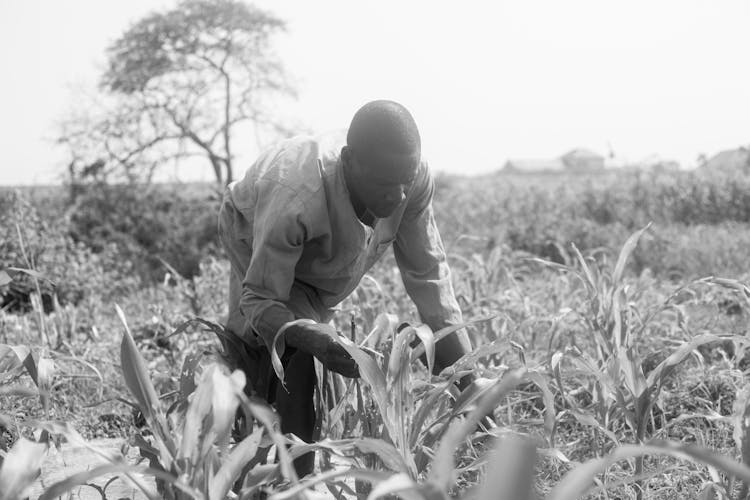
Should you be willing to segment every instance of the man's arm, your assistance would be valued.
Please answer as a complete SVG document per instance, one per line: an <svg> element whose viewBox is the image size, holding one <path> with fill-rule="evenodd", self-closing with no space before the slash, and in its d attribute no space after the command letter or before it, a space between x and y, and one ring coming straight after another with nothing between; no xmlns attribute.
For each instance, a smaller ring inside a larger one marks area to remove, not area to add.
<svg viewBox="0 0 750 500"><path fill-rule="evenodd" d="M434 193L434 182L426 164L422 164L420 168L394 243L394 254L407 292L417 308L422 321L435 331L447 326L457 324L462 321L461 311L456 300L452 285L450 272L441 238L434 217L432 206L432 200ZM437 372L450 365L472 349L466 332L462 330L443 339L436 346L435 372Z"/></svg>
<svg viewBox="0 0 750 500"><path fill-rule="evenodd" d="M286 306L294 280L294 269L302 253L306 230L303 218L304 208L292 190L272 181L265 181L265 185L259 185L255 205L250 213L243 214L249 220L253 220L252 251L250 262L243 281L240 308L246 319L246 325L259 335L267 347L271 349L274 336L282 325L295 319L293 314ZM251 331L245 331L244 335L250 335Z"/></svg>
<svg viewBox="0 0 750 500"><path fill-rule="evenodd" d="M279 329L286 323L294 320L295 316L285 304L289 301L295 277L295 267L301 256L307 235L306 212L304 206L292 190L271 180L259 187L253 214L245 215L253 218L252 256L242 284L240 308L246 319L247 328L243 335L250 335L252 330L260 336L269 352L273 347L273 341ZM358 376L356 365L342 348L330 338L332 328L328 325L316 324L312 325L300 325L287 329L285 336L286 344L290 347L302 350L318 358L328 368L349 377Z"/></svg>

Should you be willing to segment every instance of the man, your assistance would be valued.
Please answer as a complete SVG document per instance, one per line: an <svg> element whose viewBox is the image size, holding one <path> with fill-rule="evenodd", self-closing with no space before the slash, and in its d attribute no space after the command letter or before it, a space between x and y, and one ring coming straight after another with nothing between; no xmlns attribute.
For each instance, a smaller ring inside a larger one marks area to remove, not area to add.
<svg viewBox="0 0 750 500"><path fill-rule="evenodd" d="M313 356L331 370L348 377L359 377L356 363L329 337L332 308L349 295L385 250L391 245L407 292L415 304L422 320L434 330L461 322L461 313L454 296L449 269L432 210L434 184L426 163L421 160L421 141L414 117L401 105L391 101L373 101L360 108L353 118L343 147L330 151L323 142L305 136L287 140L261 154L242 179L227 186L219 218L220 237L231 263L228 331L240 338L241 352L234 352L237 364L248 374L249 391L275 404L281 419L281 432L292 432L305 441L311 441L315 418L313 396L316 383ZM440 371L471 350L465 331L447 336L436 345L435 371ZM290 327L285 331L285 390L276 380L270 361L270 351L275 334L285 323L304 317L317 323ZM294 462L300 475L311 472L314 458L311 453Z"/></svg>

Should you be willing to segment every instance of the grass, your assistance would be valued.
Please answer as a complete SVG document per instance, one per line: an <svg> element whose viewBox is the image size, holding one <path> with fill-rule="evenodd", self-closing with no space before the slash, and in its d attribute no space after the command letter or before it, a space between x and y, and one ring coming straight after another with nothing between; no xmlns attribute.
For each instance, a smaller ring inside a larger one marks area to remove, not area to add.
<svg viewBox="0 0 750 500"><path fill-rule="evenodd" d="M244 495L264 488L287 499L316 481L350 498L355 492L337 471L325 472L332 462L351 466L350 478L374 482L370 492L398 492L406 498L439 498L447 494L469 498L492 498L503 483L519 498L695 498L741 498L742 460L747 460L745 350L748 310L744 244L750 233L736 199L700 198L737 207L732 221L680 220L690 210L633 209L645 189L662 190L683 204L688 180L656 180L649 189L647 179L601 177L589 182L547 179L544 188L523 186L524 180L501 178L440 180L435 207L451 264L456 292L466 319L485 319L468 327L477 352L456 367L475 372L481 381L460 394L450 390L455 370L434 377L416 359L407 337L419 337L429 347L431 336L413 329L397 334L394 326L403 320L419 326L389 254L346 302L335 322L348 339L353 317L356 342L340 340L355 350L377 323L382 327L365 345L380 354L361 382L351 383L321 373L322 390L334 398L324 403L321 425L328 440L317 444L320 474L303 482L270 464L244 483ZM133 337L128 361L120 356L124 329L112 302L95 293L43 315L38 304L31 313L0 312L0 344L29 347L38 366L40 359L54 363L43 392L22 367L9 374L3 386L31 391L33 398L9 393L0 396L5 417L3 450L14 450L14 443L46 442L35 430L66 433L46 422L66 422L85 439L103 436L124 437L136 444L161 438L179 443L184 431L165 415L187 397L182 369L200 357L195 378L214 358L203 354L217 348L215 333L197 323L174 336L175 329L193 316L218 324L225 313L226 262L206 257L193 281L177 279L129 290L117 297ZM185 485L184 457L162 451L157 460L167 484ZM491 434L476 433L471 410L478 404L493 406L497 427ZM140 372L154 388L146 399L134 395L133 376L125 377L137 350L143 358ZM228 454L221 440L200 447L207 452L191 463L225 464ZM509 475L512 466L486 451L497 446L529 466ZM210 478L191 471L189 487L209 497ZM646 216L655 218L652 227L628 240ZM160 424L148 410L159 406L165 414ZM309 448L290 440L292 456ZM24 449L32 459L39 449L23 443ZM283 439L268 428L266 439ZM733 280L699 279L714 274Z"/></svg>

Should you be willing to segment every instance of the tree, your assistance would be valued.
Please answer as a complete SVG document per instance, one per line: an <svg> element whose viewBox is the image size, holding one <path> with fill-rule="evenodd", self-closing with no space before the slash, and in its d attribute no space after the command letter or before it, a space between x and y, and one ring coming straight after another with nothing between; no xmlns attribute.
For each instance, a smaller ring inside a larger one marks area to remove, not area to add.
<svg viewBox="0 0 750 500"><path fill-rule="evenodd" d="M108 65L100 83L106 103L98 102L94 111L71 117L63 125L62 142L68 145L73 155L73 164L87 166L102 161L128 179L139 178L149 180L156 168L168 161L198 156L208 159L218 184L231 182L234 174L234 156L233 137L239 124L249 123L255 128L257 141L260 128L285 133L275 117L267 111L276 96L293 95L281 64L271 49L271 36L285 29L284 22L269 13L237 0L183 0L173 9L164 13L153 13L138 21L108 48Z"/></svg>

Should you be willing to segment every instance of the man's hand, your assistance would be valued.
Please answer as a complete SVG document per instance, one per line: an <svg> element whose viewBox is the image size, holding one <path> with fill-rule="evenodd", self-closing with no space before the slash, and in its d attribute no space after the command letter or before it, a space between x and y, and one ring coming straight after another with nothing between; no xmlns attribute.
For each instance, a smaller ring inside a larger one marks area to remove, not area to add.
<svg viewBox="0 0 750 500"><path fill-rule="evenodd" d="M288 328L285 335L286 344L307 353L319 359L324 366L330 370L350 378L359 378L358 366L345 349L333 340L329 334L337 334L331 325L317 323L307 325L296 325Z"/></svg>

